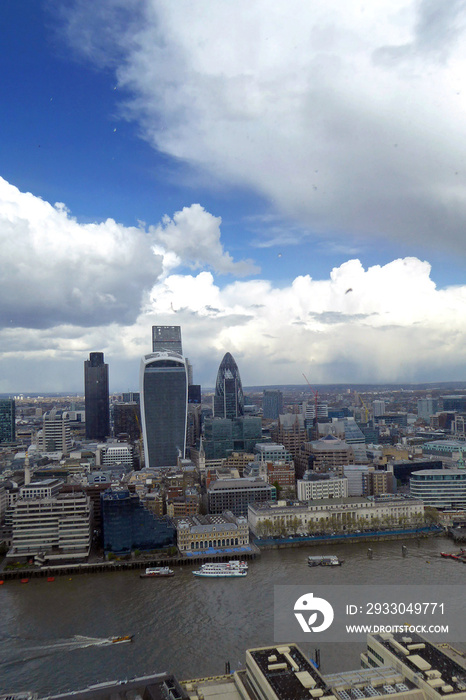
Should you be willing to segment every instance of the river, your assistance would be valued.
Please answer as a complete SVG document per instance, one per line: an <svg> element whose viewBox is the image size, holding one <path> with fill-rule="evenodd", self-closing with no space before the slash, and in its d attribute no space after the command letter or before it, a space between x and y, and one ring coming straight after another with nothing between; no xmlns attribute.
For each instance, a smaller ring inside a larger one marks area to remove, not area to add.
<svg viewBox="0 0 466 700"><path fill-rule="evenodd" d="M11 580L0 587L1 613L0 640L0 692L7 693L32 690L42 695L80 688L106 680L128 678L167 670L181 679L224 673L226 660L234 670L244 664L245 648L273 644L273 584L418 584L435 583L464 584L466 568L463 564L440 558L440 551L458 549L452 542L442 537L407 541L407 556L402 556L402 541L371 543L373 559L367 557L368 544L359 544L264 551L261 557L250 563L248 577L233 579L202 579L192 576L192 567L176 567L174 577L166 579L139 579L139 571L61 577L52 582L33 578L27 585ZM359 654L365 646L356 643L320 644L323 673L359 668ZM342 567L307 567L306 556L310 554L335 554L346 561ZM132 644L108 644L109 636L135 634ZM312 645L300 645L310 657L313 652Z"/></svg>

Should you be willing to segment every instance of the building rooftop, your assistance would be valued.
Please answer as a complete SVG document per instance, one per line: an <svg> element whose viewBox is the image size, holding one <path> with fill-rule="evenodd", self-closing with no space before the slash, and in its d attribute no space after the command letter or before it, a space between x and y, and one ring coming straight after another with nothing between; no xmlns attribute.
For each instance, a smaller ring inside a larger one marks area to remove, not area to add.
<svg viewBox="0 0 466 700"><path fill-rule="evenodd" d="M251 479L241 478L238 479L223 479L212 482L209 486L208 491L216 490L231 489L255 488L264 487L270 487L264 480L260 478Z"/></svg>

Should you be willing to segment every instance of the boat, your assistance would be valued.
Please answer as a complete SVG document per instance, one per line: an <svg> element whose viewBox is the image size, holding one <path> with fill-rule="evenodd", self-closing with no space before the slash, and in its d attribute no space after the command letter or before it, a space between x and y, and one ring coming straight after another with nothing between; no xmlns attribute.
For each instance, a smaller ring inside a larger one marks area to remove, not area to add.
<svg viewBox="0 0 466 700"><path fill-rule="evenodd" d="M27 583L29 582L29 578L23 578L19 581L22 583Z"/></svg>
<svg viewBox="0 0 466 700"><path fill-rule="evenodd" d="M340 566L343 562L343 560L340 560L337 556L333 555L329 555L325 556L308 556L308 566L312 567L317 566Z"/></svg>
<svg viewBox="0 0 466 700"><path fill-rule="evenodd" d="M54 582L55 580L56 579L52 576L48 577L47 578L47 582Z"/></svg>
<svg viewBox="0 0 466 700"><path fill-rule="evenodd" d="M152 567L144 569L146 573L140 574L140 578L148 578L165 577L169 577L174 575L174 571L168 567Z"/></svg>
<svg viewBox="0 0 466 700"><path fill-rule="evenodd" d="M122 636L114 637L110 638L111 643L119 643L132 642L133 636L135 635L126 635Z"/></svg>
<svg viewBox="0 0 466 700"><path fill-rule="evenodd" d="M201 577L243 577L247 575L248 566L246 562L235 561L231 561L226 563L222 562L209 563L203 564L199 570L193 572L193 575Z"/></svg>

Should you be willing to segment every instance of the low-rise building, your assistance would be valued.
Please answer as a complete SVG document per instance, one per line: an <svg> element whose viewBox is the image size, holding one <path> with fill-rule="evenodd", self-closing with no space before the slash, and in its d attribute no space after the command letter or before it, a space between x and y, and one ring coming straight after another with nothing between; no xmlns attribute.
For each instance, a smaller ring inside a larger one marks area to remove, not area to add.
<svg viewBox="0 0 466 700"><path fill-rule="evenodd" d="M227 511L220 515L195 516L190 518L183 518L177 521L177 540L180 553L199 550L241 547L249 544L249 531L247 518L242 516L237 517L232 513Z"/></svg>
<svg viewBox="0 0 466 700"><path fill-rule="evenodd" d="M218 480L212 483L207 491L208 499L208 507L209 513L221 513L227 510L232 512L237 516L242 515L246 517L248 512L248 504L256 502L267 501L271 501L276 499L276 492L275 488L259 478L253 479L240 478L231 480L230 479Z"/></svg>
<svg viewBox="0 0 466 700"><path fill-rule="evenodd" d="M348 497L348 479L334 476L330 474L310 474L308 471L305 475L305 479L297 481L297 497L299 501L307 501L332 498L339 499Z"/></svg>
<svg viewBox="0 0 466 700"><path fill-rule="evenodd" d="M350 497L336 501L335 499L324 499L306 504L301 502L287 504L284 500L273 503L251 503L248 508L248 520L251 531L259 537L269 534L274 534L280 530L279 534L305 534L330 528L336 531L350 531L356 529L368 529L372 527L380 527L417 525L424 521L424 505L422 501L403 497L388 495L384 497L374 497L364 498Z"/></svg>

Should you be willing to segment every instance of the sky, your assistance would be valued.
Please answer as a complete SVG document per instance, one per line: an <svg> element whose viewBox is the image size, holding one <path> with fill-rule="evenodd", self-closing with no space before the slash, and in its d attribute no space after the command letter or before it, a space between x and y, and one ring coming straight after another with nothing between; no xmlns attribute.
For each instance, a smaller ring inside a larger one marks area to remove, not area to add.
<svg viewBox="0 0 466 700"><path fill-rule="evenodd" d="M466 0L376 0L370 3L350 0L178 0L21 0L2 0L0 7L0 72L3 86L0 107L0 393L83 391L83 364L93 350L105 352L112 392L138 390L140 357L151 351L151 325L181 325L184 352L194 366L194 381L211 388L224 352L232 352L245 385L303 384L304 373L312 384L455 381L466 377L466 40Z"/></svg>

